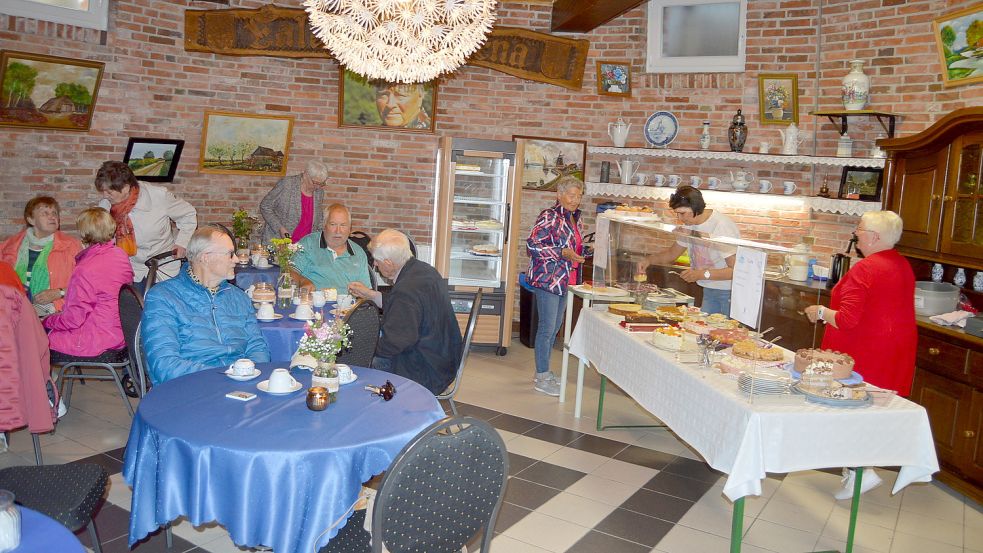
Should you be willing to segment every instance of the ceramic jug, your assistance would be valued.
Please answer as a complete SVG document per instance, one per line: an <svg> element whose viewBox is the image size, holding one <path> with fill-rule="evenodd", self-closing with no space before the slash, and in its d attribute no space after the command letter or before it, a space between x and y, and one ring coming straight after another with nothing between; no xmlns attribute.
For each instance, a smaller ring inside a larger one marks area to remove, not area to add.
<svg viewBox="0 0 983 553"><path fill-rule="evenodd" d="M782 151L783 155L797 155L799 146L802 140L799 136L799 131L796 124L792 123L784 130L779 130L782 137L783 144Z"/></svg>
<svg viewBox="0 0 983 553"><path fill-rule="evenodd" d="M639 166L639 162L628 160L622 160L616 164L618 170L621 184L631 184L634 176Z"/></svg>
<svg viewBox="0 0 983 553"><path fill-rule="evenodd" d="M743 191L747 189L750 184L752 177L751 173L747 171L731 171L730 173L733 189L736 191Z"/></svg>
<svg viewBox="0 0 983 553"><path fill-rule="evenodd" d="M617 121L608 123L608 134L616 147L625 147L631 126L631 123L626 123L620 116Z"/></svg>

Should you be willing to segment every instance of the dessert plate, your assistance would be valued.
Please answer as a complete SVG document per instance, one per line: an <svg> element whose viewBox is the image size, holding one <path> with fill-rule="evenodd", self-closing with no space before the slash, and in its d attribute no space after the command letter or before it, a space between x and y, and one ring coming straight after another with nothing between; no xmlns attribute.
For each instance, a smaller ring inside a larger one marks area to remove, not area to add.
<svg viewBox="0 0 983 553"><path fill-rule="evenodd" d="M295 314L297 313L291 313L289 316L290 318L301 321L310 321L314 319L314 317L313 316L309 317L300 317Z"/></svg>
<svg viewBox="0 0 983 553"><path fill-rule="evenodd" d="M237 375L231 372L231 369L227 369L224 373L227 377L237 381L246 381L251 380L259 376L262 372L258 369L254 369L253 373L248 375Z"/></svg>
<svg viewBox="0 0 983 553"><path fill-rule="evenodd" d="M298 382L294 382L294 383L289 390L281 392L276 392L270 391L269 386L269 380L265 380L258 383L257 388L261 391L273 395L285 395L293 393L301 389L302 385Z"/></svg>
<svg viewBox="0 0 983 553"><path fill-rule="evenodd" d="M845 379L838 379L837 381L844 385L848 385L859 384L864 382L862 375L853 370L850 377ZM794 379L799 380L801 379L801 374L793 369L795 368L789 368L788 370Z"/></svg>
<svg viewBox="0 0 983 553"><path fill-rule="evenodd" d="M352 378L348 380L340 380L339 383L341 385L345 385L350 384L354 382L358 379L358 375L354 373L352 373Z"/></svg>
<svg viewBox="0 0 983 553"><path fill-rule="evenodd" d="M839 408L847 408L866 407L873 404L873 398L868 391L864 399L841 399L828 397L810 392L796 384L792 386L792 390L805 396L807 401Z"/></svg>
<svg viewBox="0 0 983 553"><path fill-rule="evenodd" d="M271 322L282 319L284 315L280 314L273 314L275 315L271 318L264 318L256 317L258 321L263 322Z"/></svg>

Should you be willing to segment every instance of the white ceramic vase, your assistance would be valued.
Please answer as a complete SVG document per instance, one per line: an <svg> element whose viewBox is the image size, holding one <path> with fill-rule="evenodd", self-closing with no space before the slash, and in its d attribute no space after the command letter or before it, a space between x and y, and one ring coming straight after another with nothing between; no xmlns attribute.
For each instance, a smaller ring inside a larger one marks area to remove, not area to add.
<svg viewBox="0 0 983 553"><path fill-rule="evenodd" d="M938 283L942 281L944 271L943 266L939 263L934 263L931 274L932 281Z"/></svg>
<svg viewBox="0 0 983 553"><path fill-rule="evenodd" d="M983 292L983 271L977 271L974 276L973 281L973 289L978 292Z"/></svg>
<svg viewBox="0 0 983 553"><path fill-rule="evenodd" d="M842 79L842 97L845 110L863 110L867 104L869 99L870 79L863 71L864 60L853 60L849 62L852 70Z"/></svg>
<svg viewBox="0 0 983 553"><path fill-rule="evenodd" d="M965 272L963 268L958 268L956 273L953 279L953 283L957 286L962 287L966 282L966 277Z"/></svg>

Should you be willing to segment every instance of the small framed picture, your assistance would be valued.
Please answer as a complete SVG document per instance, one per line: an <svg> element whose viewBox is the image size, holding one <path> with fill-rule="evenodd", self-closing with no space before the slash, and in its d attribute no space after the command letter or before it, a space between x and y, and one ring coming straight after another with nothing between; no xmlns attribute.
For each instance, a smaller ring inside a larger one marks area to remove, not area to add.
<svg viewBox="0 0 983 553"><path fill-rule="evenodd" d="M631 85L630 66L628 62L624 61L597 61L597 93L603 95L631 97Z"/></svg>
<svg viewBox="0 0 983 553"><path fill-rule="evenodd" d="M775 124L788 125L799 121L797 74L758 74L759 103L759 115L761 124Z"/></svg>
<svg viewBox="0 0 983 553"><path fill-rule="evenodd" d="M552 191L556 189L556 183L561 177L572 176L583 182L586 162L587 141L515 135L513 139L521 149L522 159L516 162L522 164L519 168L522 188L527 189L545 191Z"/></svg>
<svg viewBox="0 0 983 553"><path fill-rule="evenodd" d="M184 144L184 140L177 140L130 137L123 161L129 166L138 180L154 182L171 182L174 178Z"/></svg>
<svg viewBox="0 0 983 553"><path fill-rule="evenodd" d="M839 192L839 198L846 199L854 199L864 201L880 201L881 195L883 169L876 168L854 167L843 167Z"/></svg>

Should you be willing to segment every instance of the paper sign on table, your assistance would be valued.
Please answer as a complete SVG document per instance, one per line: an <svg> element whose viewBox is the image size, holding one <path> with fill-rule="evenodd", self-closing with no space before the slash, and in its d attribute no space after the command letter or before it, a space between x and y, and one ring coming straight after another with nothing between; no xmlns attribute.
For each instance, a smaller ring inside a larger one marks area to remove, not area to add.
<svg viewBox="0 0 983 553"><path fill-rule="evenodd" d="M767 261L767 254L763 251L738 245L733 273L730 317L750 327L757 329L759 325L764 289L764 273Z"/></svg>

